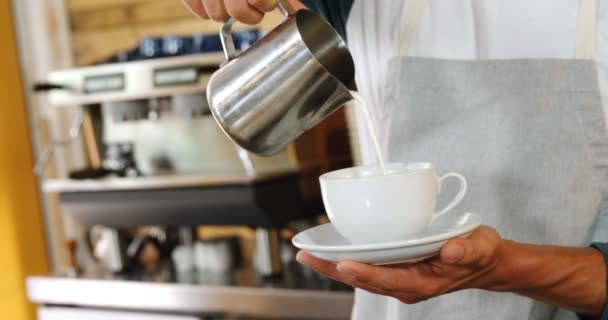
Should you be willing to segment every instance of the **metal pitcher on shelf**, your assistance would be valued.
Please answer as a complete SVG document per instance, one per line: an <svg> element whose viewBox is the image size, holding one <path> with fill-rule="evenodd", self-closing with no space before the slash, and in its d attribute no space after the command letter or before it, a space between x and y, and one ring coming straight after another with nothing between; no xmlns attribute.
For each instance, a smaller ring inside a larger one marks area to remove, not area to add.
<svg viewBox="0 0 608 320"><path fill-rule="evenodd" d="M304 132L314 126L346 102L353 99L348 88L354 81L354 63L345 43L336 30L320 16L308 10L300 10L296 12L290 8L286 0L279 0L278 4L285 17L282 23L245 51L237 55L232 40L231 28L235 21L232 17L222 25L220 33L226 61L210 78L207 89L208 102L213 115L223 130L232 140L245 149L259 155L273 155L280 151Z"/></svg>

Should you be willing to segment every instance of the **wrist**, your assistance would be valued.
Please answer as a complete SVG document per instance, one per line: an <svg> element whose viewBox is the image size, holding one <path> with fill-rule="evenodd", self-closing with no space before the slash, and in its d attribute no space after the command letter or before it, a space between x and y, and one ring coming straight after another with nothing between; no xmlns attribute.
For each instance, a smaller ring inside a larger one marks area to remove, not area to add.
<svg viewBox="0 0 608 320"><path fill-rule="evenodd" d="M510 291L514 291L516 287L520 286L522 281L538 264L542 263L540 259L527 253L525 249L525 245L506 239L501 239L497 249L496 259L492 264L488 266L487 270L479 280L478 288L486 290L502 292Z"/></svg>
<svg viewBox="0 0 608 320"><path fill-rule="evenodd" d="M500 246L497 261L495 266L488 274L483 289L494 291L505 292L523 293L532 291L542 288L546 288L561 282L577 268L573 265L579 262L568 255L565 255L558 252L560 247L534 245L503 239ZM556 272L555 267L558 267L559 272Z"/></svg>
<svg viewBox="0 0 608 320"><path fill-rule="evenodd" d="M480 277L476 287L490 291L511 292L567 308L583 314L596 315L601 314L606 297L606 262L601 252L593 248L579 248L525 244L509 240L501 240L496 260L492 267Z"/></svg>

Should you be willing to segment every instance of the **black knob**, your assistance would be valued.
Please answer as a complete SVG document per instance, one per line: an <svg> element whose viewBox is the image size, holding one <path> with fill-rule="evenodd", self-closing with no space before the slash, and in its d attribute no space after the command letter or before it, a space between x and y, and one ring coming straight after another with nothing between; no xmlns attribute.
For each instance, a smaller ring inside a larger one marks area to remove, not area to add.
<svg viewBox="0 0 608 320"><path fill-rule="evenodd" d="M63 89L67 89L67 87L63 85L50 83L35 83L32 88L34 92L44 92L52 90Z"/></svg>

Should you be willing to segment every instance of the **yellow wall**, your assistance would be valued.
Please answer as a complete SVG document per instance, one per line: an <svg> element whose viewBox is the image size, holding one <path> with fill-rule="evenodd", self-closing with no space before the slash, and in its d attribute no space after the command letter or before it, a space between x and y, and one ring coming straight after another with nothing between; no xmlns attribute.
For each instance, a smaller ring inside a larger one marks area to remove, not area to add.
<svg viewBox="0 0 608 320"><path fill-rule="evenodd" d="M24 99L11 14L10 1L0 1L0 37L2 44L0 48L0 319L26 320L35 318L35 307L28 303L25 296L24 280L27 275L46 273L48 268L43 232L41 212L37 192L36 180L32 173L33 156L29 136L28 123Z"/></svg>

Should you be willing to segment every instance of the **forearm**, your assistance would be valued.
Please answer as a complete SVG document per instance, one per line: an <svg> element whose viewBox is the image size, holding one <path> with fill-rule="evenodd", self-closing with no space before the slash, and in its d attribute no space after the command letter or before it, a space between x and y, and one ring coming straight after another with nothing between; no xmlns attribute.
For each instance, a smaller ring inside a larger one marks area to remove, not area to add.
<svg viewBox="0 0 608 320"><path fill-rule="evenodd" d="M520 243L504 240L501 246L502 258L488 277L489 281L483 285L486 289L496 291L509 291L572 310L582 314L597 315L601 314L606 297L606 266L603 255L599 251L592 248L575 248L552 246L542 246Z"/></svg>

